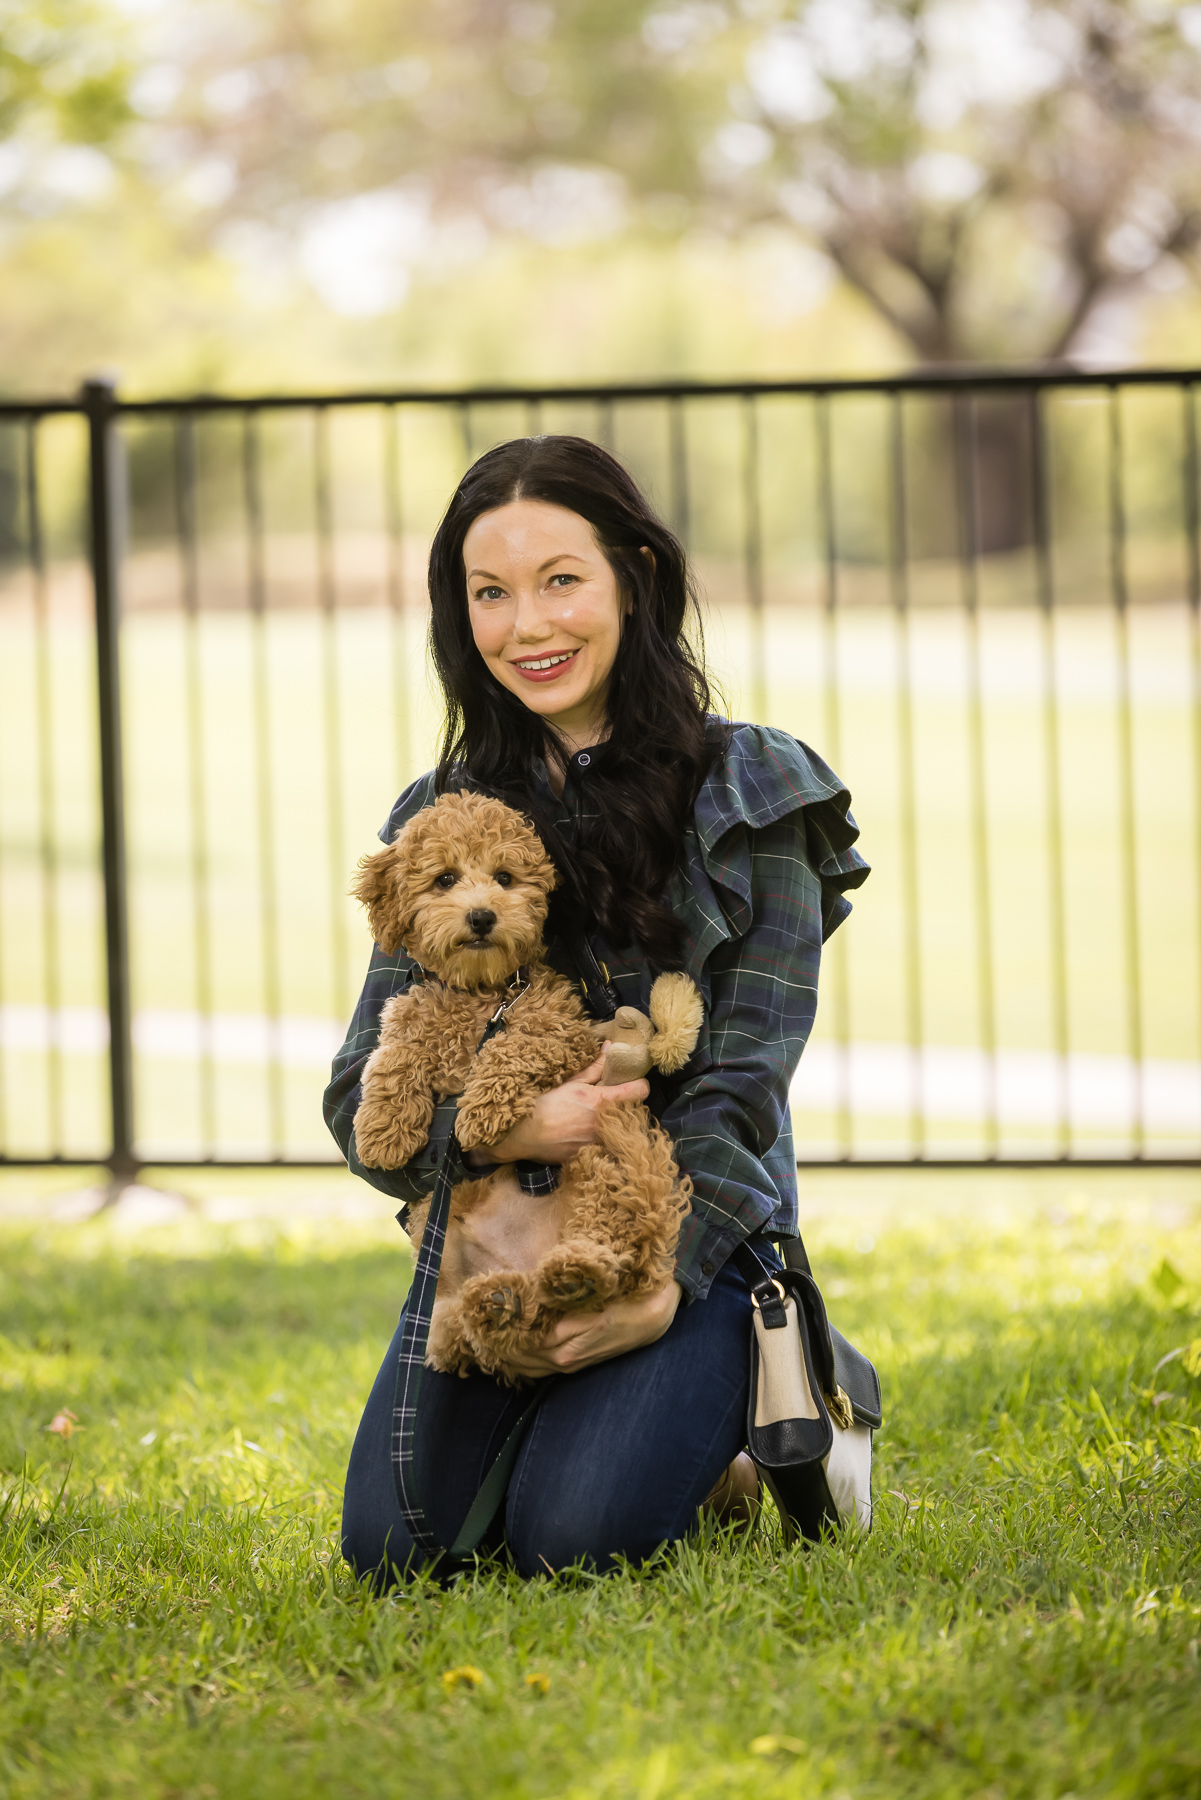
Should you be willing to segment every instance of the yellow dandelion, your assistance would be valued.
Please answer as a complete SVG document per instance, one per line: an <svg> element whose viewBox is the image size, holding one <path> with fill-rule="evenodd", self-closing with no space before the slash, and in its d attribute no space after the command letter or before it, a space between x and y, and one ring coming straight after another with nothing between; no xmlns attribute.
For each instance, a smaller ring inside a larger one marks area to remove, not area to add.
<svg viewBox="0 0 1201 1800"><path fill-rule="evenodd" d="M525 1680L525 1685L534 1692L544 1695L549 1691L550 1679L548 1675L542 1672L533 1672L526 1675Z"/></svg>
<svg viewBox="0 0 1201 1800"><path fill-rule="evenodd" d="M795 1756L803 1754L807 1747L804 1741L791 1736L775 1734L764 1734L752 1740L748 1748L752 1754L764 1757L771 1757L782 1753Z"/></svg>
<svg viewBox="0 0 1201 1800"><path fill-rule="evenodd" d="M484 1675L479 1669L471 1665L463 1665L444 1671L441 1676L441 1681L447 1692L452 1692L461 1687L473 1689L483 1683Z"/></svg>

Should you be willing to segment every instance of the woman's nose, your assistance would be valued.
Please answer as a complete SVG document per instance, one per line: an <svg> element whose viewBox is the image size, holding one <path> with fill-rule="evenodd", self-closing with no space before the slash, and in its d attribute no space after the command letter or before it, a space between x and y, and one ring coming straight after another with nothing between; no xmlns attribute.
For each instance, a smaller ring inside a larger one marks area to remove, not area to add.
<svg viewBox="0 0 1201 1800"><path fill-rule="evenodd" d="M537 641L546 637L550 628L544 616L544 610L537 596L518 589L513 624L514 636L522 641Z"/></svg>
<svg viewBox="0 0 1201 1800"><path fill-rule="evenodd" d="M485 938L496 924L496 914L492 911L485 909L472 909L466 915L467 921L474 935Z"/></svg>

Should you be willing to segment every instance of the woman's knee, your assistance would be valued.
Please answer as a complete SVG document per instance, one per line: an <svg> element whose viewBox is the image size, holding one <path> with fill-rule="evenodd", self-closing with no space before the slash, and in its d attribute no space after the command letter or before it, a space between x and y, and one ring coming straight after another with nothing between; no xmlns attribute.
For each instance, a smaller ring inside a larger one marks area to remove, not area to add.
<svg viewBox="0 0 1201 1800"><path fill-rule="evenodd" d="M624 1562L637 1566L646 1562L668 1543L686 1534L688 1527L674 1520L667 1529L662 1521L655 1525L644 1517L634 1520L611 1522L586 1518L563 1519L547 1513L517 1518L508 1534L508 1545L515 1566L524 1578L561 1572L579 1566L601 1574Z"/></svg>
<svg viewBox="0 0 1201 1800"><path fill-rule="evenodd" d="M510 1498L505 1535L514 1564L523 1577L559 1572L577 1565L602 1573L622 1561L638 1565L652 1557L663 1545L685 1534L696 1516L693 1507L664 1503L666 1496L648 1497L624 1485L607 1493L584 1490L570 1482L555 1481L553 1489L541 1489L527 1479Z"/></svg>
<svg viewBox="0 0 1201 1800"><path fill-rule="evenodd" d="M342 1557L358 1580L371 1584L380 1591L404 1581L418 1570L425 1560L401 1522L391 1521L384 1525L371 1513L348 1504L344 1509L340 1545Z"/></svg>

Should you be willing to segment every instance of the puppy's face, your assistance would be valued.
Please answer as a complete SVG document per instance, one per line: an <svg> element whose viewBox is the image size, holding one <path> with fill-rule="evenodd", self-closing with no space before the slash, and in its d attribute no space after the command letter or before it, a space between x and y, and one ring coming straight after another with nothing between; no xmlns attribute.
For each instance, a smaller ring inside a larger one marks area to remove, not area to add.
<svg viewBox="0 0 1201 1800"><path fill-rule="evenodd" d="M372 934L387 955L403 946L420 964L454 986L474 991L500 989L519 966L537 958L555 871L539 839L522 817L497 799L464 793L443 796L413 819L386 850L363 861L352 890L367 908Z"/></svg>

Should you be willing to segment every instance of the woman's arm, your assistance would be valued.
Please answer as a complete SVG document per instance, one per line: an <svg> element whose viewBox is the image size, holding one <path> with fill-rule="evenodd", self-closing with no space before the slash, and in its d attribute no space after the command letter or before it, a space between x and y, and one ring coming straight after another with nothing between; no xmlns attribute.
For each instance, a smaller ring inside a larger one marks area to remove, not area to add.
<svg viewBox="0 0 1201 1800"><path fill-rule="evenodd" d="M749 833L751 922L744 934L717 946L708 962L711 990L707 1020L708 1050L705 1066L687 1075L660 1118L674 1140L678 1162L693 1182L693 1211L683 1224L675 1275L689 1298L701 1298L735 1247L770 1221L782 1197L763 1160L789 1124L789 1087L814 1022L822 936L821 885L808 860L805 835L799 815L794 814Z"/></svg>
<svg viewBox="0 0 1201 1800"><path fill-rule="evenodd" d="M354 1120L360 1104L363 1071L380 1038L380 1016L387 1001L407 985L412 964L405 954L386 955L375 945L366 979L343 1046L334 1059L331 1080L325 1091L323 1109L327 1125L346 1158L350 1170L387 1195L411 1204L427 1196L432 1190L446 1142L454 1127L455 1098L441 1101L435 1109L426 1145L402 1169L386 1170L364 1166L358 1157L354 1134Z"/></svg>
<svg viewBox="0 0 1201 1800"><path fill-rule="evenodd" d="M530 1114L489 1150L466 1154L467 1165L528 1160L556 1164L564 1163L586 1145L598 1142L597 1115L604 1106L627 1100L643 1101L649 1096L649 1085L644 1078L610 1086L600 1085L604 1070L603 1056L584 1071L538 1097Z"/></svg>
<svg viewBox="0 0 1201 1800"><path fill-rule="evenodd" d="M652 1342L663 1336L671 1324L683 1295L679 1283L673 1280L657 1293L637 1298L612 1300L599 1312L579 1312L564 1317L549 1333L542 1348L521 1358L510 1356L513 1368L533 1380L549 1374L570 1374Z"/></svg>
<svg viewBox="0 0 1201 1800"><path fill-rule="evenodd" d="M325 1092L324 1111L327 1124L346 1157L350 1169L384 1193L411 1204L431 1193L446 1145L456 1123L456 1097L446 1098L435 1109L427 1143L403 1168L387 1171L363 1165L358 1156L353 1123L360 1104L363 1069L379 1040L381 1012L388 999L405 987L412 963L405 955L387 956L375 946L366 981L345 1041L334 1061L331 1081ZM467 1153L468 1167L523 1160L562 1163L586 1144L597 1142L597 1113L601 1107L623 1100L644 1100L650 1091L645 1079L602 1088L603 1058L585 1071L539 1097L530 1116L490 1150Z"/></svg>

